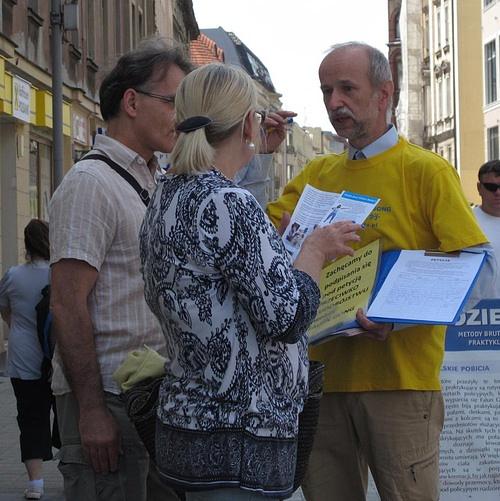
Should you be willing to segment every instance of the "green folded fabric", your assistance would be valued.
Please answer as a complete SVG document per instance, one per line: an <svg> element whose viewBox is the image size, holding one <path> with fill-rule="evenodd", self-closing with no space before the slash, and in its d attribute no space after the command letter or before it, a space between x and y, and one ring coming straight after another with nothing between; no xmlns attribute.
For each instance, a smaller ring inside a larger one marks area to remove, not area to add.
<svg viewBox="0 0 500 501"><path fill-rule="evenodd" d="M154 378L162 376L165 372L164 366L166 359L157 352L145 345L143 349L135 350L128 354L125 360L116 370L113 374L113 378L120 387L124 393L139 382L149 378Z"/></svg>

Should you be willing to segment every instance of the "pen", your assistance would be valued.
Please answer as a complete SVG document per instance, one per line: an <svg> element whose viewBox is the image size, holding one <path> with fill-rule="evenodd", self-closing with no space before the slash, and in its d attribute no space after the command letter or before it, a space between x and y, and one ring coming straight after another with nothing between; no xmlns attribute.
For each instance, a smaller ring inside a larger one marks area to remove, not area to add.
<svg viewBox="0 0 500 501"><path fill-rule="evenodd" d="M293 123L294 121L293 117L288 117L284 119L284 121L283 125L288 125ZM271 126L265 128L265 132L268 133L273 131L277 128L273 126Z"/></svg>

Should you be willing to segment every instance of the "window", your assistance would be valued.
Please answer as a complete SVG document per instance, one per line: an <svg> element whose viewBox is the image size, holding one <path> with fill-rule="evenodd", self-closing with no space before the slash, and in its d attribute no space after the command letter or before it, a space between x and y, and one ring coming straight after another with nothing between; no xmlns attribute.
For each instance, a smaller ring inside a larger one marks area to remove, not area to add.
<svg viewBox="0 0 500 501"><path fill-rule="evenodd" d="M137 44L136 20L136 8L134 4L132 4L131 9L131 17L132 27L131 31L132 37L132 48L135 48Z"/></svg>
<svg viewBox="0 0 500 501"><path fill-rule="evenodd" d="M487 104L497 101L497 80L496 57L496 50L495 39L485 45L485 90L486 104Z"/></svg>
<svg viewBox="0 0 500 501"><path fill-rule="evenodd" d="M9 1L2 1L1 21L2 21L0 28L1 28L1 33L8 37L12 36L13 26L13 2Z"/></svg>
<svg viewBox="0 0 500 501"><path fill-rule="evenodd" d="M453 154L453 149L451 145L447 147L447 160L452 164L454 163Z"/></svg>
<svg viewBox="0 0 500 501"><path fill-rule="evenodd" d="M423 45L424 57L428 57L429 55L429 17L427 13L423 13L423 36L422 34Z"/></svg>
<svg viewBox="0 0 500 501"><path fill-rule="evenodd" d="M394 28L395 38L399 40L401 38L400 31L400 13L399 11L397 15L395 18L394 24Z"/></svg>
<svg viewBox="0 0 500 501"><path fill-rule="evenodd" d="M94 11L94 0L87 0L87 37L86 35L87 43L87 57L91 59L95 59L95 27L96 25Z"/></svg>
<svg viewBox="0 0 500 501"><path fill-rule="evenodd" d="M143 39L145 34L144 23L144 18L143 13L141 9L138 9L138 28L139 40Z"/></svg>
<svg viewBox="0 0 500 501"><path fill-rule="evenodd" d="M442 96L442 103L443 101L442 108L442 118L446 118L449 114L448 105L448 94L447 96L448 89L447 84L447 80L445 75L443 75Z"/></svg>
<svg viewBox="0 0 500 501"><path fill-rule="evenodd" d="M449 5L446 3L444 6L444 46L449 45L450 42L449 37L450 24L449 13Z"/></svg>
<svg viewBox="0 0 500 501"><path fill-rule="evenodd" d="M487 149L488 161L492 160L496 160L500 158L499 145L499 127L495 126L487 129Z"/></svg>
<svg viewBox="0 0 500 501"><path fill-rule="evenodd" d="M436 116L437 121L441 120L443 117L443 101L444 103L443 94L443 79L444 78L440 77L437 82L437 87L438 85L437 92L437 118Z"/></svg>
<svg viewBox="0 0 500 501"><path fill-rule="evenodd" d="M132 27L131 25L132 41L132 46L136 47L139 41L144 37L145 31L144 17L143 12L141 8L132 3L131 8L131 19Z"/></svg>
<svg viewBox="0 0 500 501"><path fill-rule="evenodd" d="M431 122L432 118L431 93L431 89L429 85L425 85L423 88L424 98L424 122L425 124L429 124Z"/></svg>
<svg viewBox="0 0 500 501"><path fill-rule="evenodd" d="M29 196L30 216L33 218L40 218L48 221L49 214L48 211L49 201L51 197L53 184L52 163L52 149L50 145L34 140L30 140L29 184Z"/></svg>
<svg viewBox="0 0 500 501"><path fill-rule="evenodd" d="M117 55L121 55L122 43L121 38L122 32L121 9L121 0L115 0L115 8L114 6L115 14L115 52Z"/></svg>
<svg viewBox="0 0 500 501"><path fill-rule="evenodd" d="M104 59L108 58L110 54L109 53L109 34L108 27L109 23L108 8L108 0L102 0L101 9L102 7L102 12L103 30L102 34L103 50L103 55Z"/></svg>
<svg viewBox="0 0 500 501"><path fill-rule="evenodd" d="M436 44L438 51L441 47L441 15L440 8L438 8L436 12L436 32L435 30L436 35L435 46Z"/></svg>
<svg viewBox="0 0 500 501"><path fill-rule="evenodd" d="M446 108L445 117L450 117L453 115L452 102L452 95L451 80L450 73L446 73L445 76L445 89L446 97L445 104Z"/></svg>
<svg viewBox="0 0 500 501"><path fill-rule="evenodd" d="M25 38L25 52L28 59L35 62L39 62L39 52L41 48L41 32L40 28L43 24L43 19L38 12L39 10L38 0L29 0L28 4L27 21L28 19L27 34Z"/></svg>

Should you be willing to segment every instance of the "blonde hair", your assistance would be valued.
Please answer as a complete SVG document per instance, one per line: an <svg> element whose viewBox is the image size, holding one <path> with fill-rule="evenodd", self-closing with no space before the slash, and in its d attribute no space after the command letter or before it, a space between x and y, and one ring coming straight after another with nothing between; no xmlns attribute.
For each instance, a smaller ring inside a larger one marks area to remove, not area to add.
<svg viewBox="0 0 500 501"><path fill-rule="evenodd" d="M237 128L241 127L242 138L245 118L249 112L256 109L257 103L257 94L253 81L244 71L236 67L218 63L214 63L199 67L187 75L183 80L177 91L175 99L176 117L178 123L195 116L206 116L212 121L208 125L187 133L179 132L179 136L171 154L170 158L174 171L178 174L195 174L210 170L214 160L217 145L222 141L231 136Z"/></svg>

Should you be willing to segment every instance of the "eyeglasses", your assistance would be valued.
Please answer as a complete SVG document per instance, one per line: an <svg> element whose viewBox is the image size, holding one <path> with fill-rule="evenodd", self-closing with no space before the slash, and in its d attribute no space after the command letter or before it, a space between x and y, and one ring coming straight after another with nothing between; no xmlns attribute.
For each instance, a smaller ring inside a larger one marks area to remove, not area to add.
<svg viewBox="0 0 500 501"><path fill-rule="evenodd" d="M268 113L264 110L258 110L260 111L255 111L255 114L259 123L259 124L263 124L266 118L267 114Z"/></svg>
<svg viewBox="0 0 500 501"><path fill-rule="evenodd" d="M488 191L495 193L499 188L500 190L500 184L492 183L485 183L481 182L480 184Z"/></svg>
<svg viewBox="0 0 500 501"><path fill-rule="evenodd" d="M139 93L159 100L170 104L174 104L175 100L175 95L163 95L150 92L138 89L134 89L135 91Z"/></svg>

